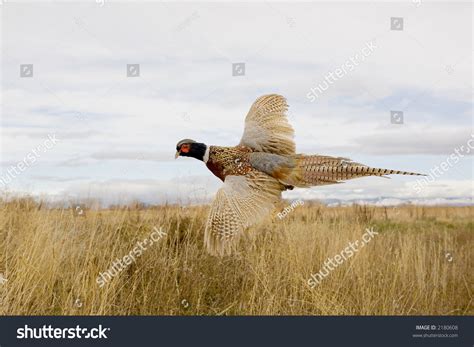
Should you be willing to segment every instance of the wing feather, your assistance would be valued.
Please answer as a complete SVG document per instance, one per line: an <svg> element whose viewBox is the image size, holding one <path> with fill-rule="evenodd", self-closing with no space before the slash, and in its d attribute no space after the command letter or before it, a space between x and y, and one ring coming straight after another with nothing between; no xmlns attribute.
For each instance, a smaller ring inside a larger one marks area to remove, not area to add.
<svg viewBox="0 0 474 347"><path fill-rule="evenodd" d="M217 193L215 199L212 203L206 226L205 235L205 242L207 250L212 254L221 256L231 254L243 233L246 228L258 222L271 212L275 205L280 199L283 186L275 179L263 173L257 171L253 171L244 176L227 176L225 180L224 185Z"/></svg>
<svg viewBox="0 0 474 347"><path fill-rule="evenodd" d="M246 117L244 132L240 144L251 148L258 152L265 152L283 155L291 155L295 153L295 144L293 140L294 134L294 130L288 121L286 114L288 107L286 100L283 96L273 94L269 95L265 95L257 99L251 107Z"/></svg>

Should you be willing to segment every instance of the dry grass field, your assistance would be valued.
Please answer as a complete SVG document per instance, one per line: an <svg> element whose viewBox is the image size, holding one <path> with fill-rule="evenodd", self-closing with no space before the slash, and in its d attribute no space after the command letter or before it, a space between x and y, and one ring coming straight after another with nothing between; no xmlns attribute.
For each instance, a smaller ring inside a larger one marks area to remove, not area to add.
<svg viewBox="0 0 474 347"><path fill-rule="evenodd" d="M407 206L392 208L358 206L331 208L315 204L299 206L281 221L275 214L248 232L250 236L242 240L237 255L220 259L209 256L203 247L203 236L207 207L188 207L166 206L143 209L136 207L85 211L82 215L74 215L71 209L51 209L27 199L0 202L0 271L4 278L0 287L0 315L416 315L473 315L473 273L473 207L423 207ZM358 240L369 226L378 233L371 242L335 269L313 289L307 284L311 274L319 271L326 259L340 253L351 241ZM116 258L122 258L134 249L139 241L150 237L155 227L162 228L166 235L149 245L134 261L101 287L96 281L99 274L109 269ZM279 206L281 211L289 202Z"/></svg>

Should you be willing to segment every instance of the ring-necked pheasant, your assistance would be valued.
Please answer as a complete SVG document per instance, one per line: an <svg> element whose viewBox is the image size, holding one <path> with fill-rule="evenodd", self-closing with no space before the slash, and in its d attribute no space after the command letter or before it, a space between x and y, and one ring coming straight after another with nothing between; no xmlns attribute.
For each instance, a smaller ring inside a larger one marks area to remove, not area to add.
<svg viewBox="0 0 474 347"><path fill-rule="evenodd" d="M285 97L273 94L259 97L251 107L245 119L245 129L239 145L232 147L211 146L188 139L180 140L176 147L176 156L192 157L204 162L210 171L224 182L223 187L219 189L211 207L205 230L205 243L209 252L214 255L226 255L232 252L245 229L265 217L274 207L281 197L281 192L296 187L306 187L339 183L345 180L367 176L381 176L393 174L410 175L421 175L415 173L386 169L372 168L345 158L320 155L295 154L294 131L286 117L288 106Z"/></svg>

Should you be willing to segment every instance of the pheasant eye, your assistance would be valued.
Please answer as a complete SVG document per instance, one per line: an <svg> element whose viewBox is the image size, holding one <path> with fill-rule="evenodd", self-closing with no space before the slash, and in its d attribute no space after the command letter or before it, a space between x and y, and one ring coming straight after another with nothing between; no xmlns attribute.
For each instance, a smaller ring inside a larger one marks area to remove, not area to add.
<svg viewBox="0 0 474 347"><path fill-rule="evenodd" d="M190 148L189 145L190 144L183 144L180 149L180 151L184 153L188 153Z"/></svg>

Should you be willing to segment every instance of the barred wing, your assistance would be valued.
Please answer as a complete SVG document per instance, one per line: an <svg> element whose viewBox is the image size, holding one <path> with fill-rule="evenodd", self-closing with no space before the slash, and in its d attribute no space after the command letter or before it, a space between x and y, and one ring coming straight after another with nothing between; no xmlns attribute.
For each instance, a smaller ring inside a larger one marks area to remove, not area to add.
<svg viewBox="0 0 474 347"><path fill-rule="evenodd" d="M263 219L267 214L271 212L275 205L281 199L281 192L284 188L277 180L261 172L253 171L244 176L226 176L223 187L219 189L211 207L206 226L205 235L205 242L207 250L212 254L221 256L231 254L237 244L245 229Z"/></svg>
<svg viewBox="0 0 474 347"><path fill-rule="evenodd" d="M273 94L263 96L257 99L251 107L246 117L244 132L240 144L251 148L258 152L265 152L283 155L290 155L295 154L294 131L287 118L286 113L288 107L285 97L278 95Z"/></svg>

